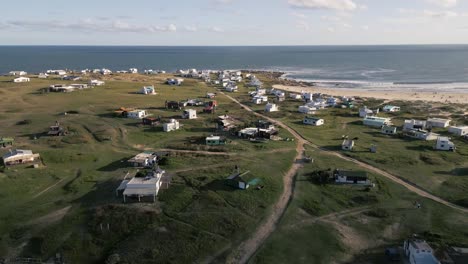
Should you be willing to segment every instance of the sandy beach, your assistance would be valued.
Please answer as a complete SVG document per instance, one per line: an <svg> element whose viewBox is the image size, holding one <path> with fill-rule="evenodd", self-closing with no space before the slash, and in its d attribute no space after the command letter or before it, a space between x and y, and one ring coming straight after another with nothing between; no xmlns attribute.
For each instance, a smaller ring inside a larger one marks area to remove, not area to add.
<svg viewBox="0 0 468 264"><path fill-rule="evenodd" d="M394 100L399 100L416 101L420 100L430 102L451 103L468 104L468 93L462 93L464 92L457 93L441 91L436 93L427 91L416 91L391 90L379 91L354 88L353 89L341 88L329 88L310 86L297 86L277 85L273 85L274 88L297 93L310 91L316 93L321 93L334 96L362 97L383 99L391 101Z"/></svg>

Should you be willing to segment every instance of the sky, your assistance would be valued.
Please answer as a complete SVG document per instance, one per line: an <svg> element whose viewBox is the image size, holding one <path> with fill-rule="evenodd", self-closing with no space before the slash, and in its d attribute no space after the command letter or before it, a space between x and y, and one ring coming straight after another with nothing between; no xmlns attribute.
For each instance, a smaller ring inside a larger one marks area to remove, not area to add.
<svg viewBox="0 0 468 264"><path fill-rule="evenodd" d="M152 45L156 46L231 45L364 45L389 44L468 44L468 0L163 0L134 0L130 1L92 0L69 1L63 0L23 0L19 6L18 1L6 1L0 5L0 45Z"/></svg>

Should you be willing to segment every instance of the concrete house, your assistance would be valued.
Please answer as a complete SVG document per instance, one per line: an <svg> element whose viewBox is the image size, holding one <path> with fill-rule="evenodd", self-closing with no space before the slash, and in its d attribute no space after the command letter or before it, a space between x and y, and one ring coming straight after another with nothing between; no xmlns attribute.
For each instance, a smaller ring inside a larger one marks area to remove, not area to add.
<svg viewBox="0 0 468 264"><path fill-rule="evenodd" d="M218 136L212 136L214 135L207 137L206 137L205 141L207 146L214 146L225 145L226 143L226 139L222 137Z"/></svg>
<svg viewBox="0 0 468 264"><path fill-rule="evenodd" d="M10 146L12 146L14 141L14 138L0 137L0 147L3 148Z"/></svg>
<svg viewBox="0 0 468 264"><path fill-rule="evenodd" d="M250 173L250 171L247 171L243 173L241 173L238 171L232 174L226 178L225 183L226 185L239 189L244 190L249 189L250 185L254 185L256 184L258 180L256 179L251 180L249 179L251 178L246 175Z"/></svg>
<svg viewBox="0 0 468 264"><path fill-rule="evenodd" d="M363 124L366 126L376 127L380 127L380 128L384 126L391 125L391 121L390 118L386 118L374 116L366 116L363 120Z"/></svg>
<svg viewBox="0 0 468 264"><path fill-rule="evenodd" d="M47 77L50 76L46 73L39 73L38 78L43 79L49 78Z"/></svg>
<svg viewBox="0 0 468 264"><path fill-rule="evenodd" d="M411 119L413 120L405 120L404 123L403 127L403 131L416 130L420 129L421 130L425 130L427 126L427 122L423 120L417 120Z"/></svg>
<svg viewBox="0 0 468 264"><path fill-rule="evenodd" d="M448 132L457 136L463 136L468 135L468 126L463 126L455 127L457 126L452 126L448 128Z"/></svg>
<svg viewBox="0 0 468 264"><path fill-rule="evenodd" d="M268 102L268 97L266 96L261 95L257 95L253 97L252 102L255 104L261 104L265 102Z"/></svg>
<svg viewBox="0 0 468 264"><path fill-rule="evenodd" d="M27 75L27 72L23 71L10 71L9 74L11 76L22 76Z"/></svg>
<svg viewBox="0 0 468 264"><path fill-rule="evenodd" d="M47 134L50 136L64 136L66 133L65 129L62 126L61 127L59 122L56 122L55 125L49 127L49 130Z"/></svg>
<svg viewBox="0 0 468 264"><path fill-rule="evenodd" d="M303 124L315 126L320 126L324 124L324 119L319 118L315 117L311 117L307 116L303 118Z"/></svg>
<svg viewBox="0 0 468 264"><path fill-rule="evenodd" d="M379 113L379 109L373 110L370 109L365 106L359 109L359 117L366 118L364 117L370 116L374 116Z"/></svg>
<svg viewBox="0 0 468 264"><path fill-rule="evenodd" d="M141 119L147 117L149 115L146 110L131 110L133 111L128 111L126 116L127 118L136 119Z"/></svg>
<svg viewBox="0 0 468 264"><path fill-rule="evenodd" d="M440 136L438 137L437 138L436 143L434 147L434 149L438 150L449 151L455 151L456 148L453 142L452 143L448 137L444 137Z"/></svg>
<svg viewBox="0 0 468 264"><path fill-rule="evenodd" d="M195 119L197 118L197 114L196 110L192 109L187 109L183 111L182 118L187 119Z"/></svg>
<svg viewBox="0 0 468 264"><path fill-rule="evenodd" d="M289 96L291 99L297 100L301 100L302 98L302 96L300 94L290 93Z"/></svg>
<svg viewBox="0 0 468 264"><path fill-rule="evenodd" d="M178 121L174 119L171 119L169 123L164 123L163 126L163 131L165 132L169 132L177 130L180 128L180 125Z"/></svg>
<svg viewBox="0 0 468 264"><path fill-rule="evenodd" d="M425 130L417 129L411 129L413 130L408 130L404 131L404 135L412 138L429 141L432 140L436 140L439 135L440 134L433 133Z"/></svg>
<svg viewBox="0 0 468 264"><path fill-rule="evenodd" d="M173 79L171 78L166 80L167 84L171 85L175 85L180 86L183 82L184 80L179 78L177 79Z"/></svg>
<svg viewBox="0 0 468 264"><path fill-rule="evenodd" d="M315 112L317 109L316 107L312 107L307 105L302 105L304 106L300 106L298 107L298 111L299 113L310 114L315 114Z"/></svg>
<svg viewBox="0 0 468 264"><path fill-rule="evenodd" d="M105 82L100 80L92 79L94 80L91 80L89 81L89 85L94 86L101 86L105 84Z"/></svg>
<svg viewBox="0 0 468 264"><path fill-rule="evenodd" d="M351 151L354 147L355 143L354 140L346 139L344 141L343 139L342 146L342 150Z"/></svg>
<svg viewBox="0 0 468 264"><path fill-rule="evenodd" d="M387 105L385 106L384 106L382 110L384 111L382 112L398 112L402 109L399 106Z"/></svg>
<svg viewBox="0 0 468 264"><path fill-rule="evenodd" d="M404 254L407 257L410 264L441 264L434 255L434 251L426 242L422 240L411 239L405 241L403 245Z"/></svg>
<svg viewBox="0 0 468 264"><path fill-rule="evenodd" d="M155 152L150 151L146 151L141 153L140 153L128 160L128 163L135 167L139 167L150 168L157 164L158 157Z"/></svg>
<svg viewBox="0 0 468 264"><path fill-rule="evenodd" d="M136 68L130 68L129 71L129 73L135 74L138 73L138 69Z"/></svg>
<svg viewBox="0 0 468 264"><path fill-rule="evenodd" d="M267 103L265 107L265 111L268 112L274 112L279 111L278 106L275 104L271 103Z"/></svg>
<svg viewBox="0 0 468 264"><path fill-rule="evenodd" d="M451 121L450 119L432 118L428 118L427 122L427 126L430 127L434 127L445 128L449 126Z"/></svg>
<svg viewBox="0 0 468 264"><path fill-rule="evenodd" d="M16 150L10 150L8 153L4 154L2 158L5 165L6 166L31 163L36 161L40 158L40 154L35 154L30 150L14 149Z"/></svg>
<svg viewBox="0 0 468 264"><path fill-rule="evenodd" d="M144 86L139 92L140 94L149 95L154 95L156 94L154 86Z"/></svg>
<svg viewBox="0 0 468 264"><path fill-rule="evenodd" d="M383 134L390 135L395 135L397 132L397 127L384 125L381 130L382 135Z"/></svg>
<svg viewBox="0 0 468 264"><path fill-rule="evenodd" d="M116 195L122 194L124 203L130 198L134 198L138 199L138 202L144 201L144 198L150 198L154 202L156 201L156 197L162 185L162 179L165 173L166 172L158 167L157 169L149 172L143 177L134 177L130 180L124 179L121 183L116 190Z"/></svg>
<svg viewBox="0 0 468 264"><path fill-rule="evenodd" d="M334 171L335 183L340 184L367 185L365 186L372 185L372 184L368 178L367 173L368 172L362 171L350 171L340 170L336 170Z"/></svg>
<svg viewBox="0 0 468 264"><path fill-rule="evenodd" d="M18 83L26 82L30 82L30 78L26 77L17 77L19 78L15 78L13 81L13 82Z"/></svg>

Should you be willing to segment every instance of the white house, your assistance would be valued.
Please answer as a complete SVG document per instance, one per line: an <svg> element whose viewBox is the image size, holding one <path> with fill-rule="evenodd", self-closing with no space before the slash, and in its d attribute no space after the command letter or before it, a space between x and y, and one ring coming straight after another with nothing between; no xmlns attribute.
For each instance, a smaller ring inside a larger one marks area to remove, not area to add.
<svg viewBox="0 0 468 264"><path fill-rule="evenodd" d="M266 95L266 89L262 89L257 87L255 93L257 95Z"/></svg>
<svg viewBox="0 0 468 264"><path fill-rule="evenodd" d="M271 103L267 103L265 107L265 111L268 112L274 112L279 111L278 106L275 104Z"/></svg>
<svg viewBox="0 0 468 264"><path fill-rule="evenodd" d="M45 73L39 73L38 78L44 79L48 78L49 74Z"/></svg>
<svg viewBox="0 0 468 264"><path fill-rule="evenodd" d="M177 130L180 128L180 125L178 121L174 119L171 119L169 123L164 123L163 126L163 130L164 132L168 132L172 131Z"/></svg>
<svg viewBox="0 0 468 264"><path fill-rule="evenodd" d="M175 85L180 86L184 80L180 78L175 79L171 78L169 79L167 79L167 84L171 85Z"/></svg>
<svg viewBox="0 0 468 264"><path fill-rule="evenodd" d="M354 140L346 139L344 141L343 139L342 146L342 150L345 150L350 151L354 148L355 142L354 144Z"/></svg>
<svg viewBox="0 0 468 264"><path fill-rule="evenodd" d="M30 78L26 77L19 77L17 78L16 78L12 81L16 83L26 82L30 82Z"/></svg>
<svg viewBox="0 0 468 264"><path fill-rule="evenodd" d="M453 142L452 143L448 137L444 137L440 136L437 139L436 144L434 148L437 150L451 151L455 151L456 148Z"/></svg>
<svg viewBox="0 0 468 264"><path fill-rule="evenodd" d="M399 106L387 105L385 106L384 106L382 110L385 112L398 112L402 109Z"/></svg>
<svg viewBox="0 0 468 264"><path fill-rule="evenodd" d="M363 118L365 118L367 116L374 116L379 113L379 109L373 110L370 109L365 106L359 109L359 116Z"/></svg>
<svg viewBox="0 0 468 264"><path fill-rule="evenodd" d="M435 140L438 138L439 134L433 133L425 130L417 129L412 129L410 130L405 130L404 133L407 136L412 138L430 141L431 140Z"/></svg>
<svg viewBox="0 0 468 264"><path fill-rule="evenodd" d="M404 123L403 127L403 131L407 131L420 129L422 130L426 129L427 125L427 122L423 120L417 120L411 119L413 120L405 120Z"/></svg>
<svg viewBox="0 0 468 264"><path fill-rule="evenodd" d="M455 127L457 126L452 126L448 128L448 132L457 136L463 136L468 135L468 126L463 126Z"/></svg>
<svg viewBox="0 0 468 264"><path fill-rule="evenodd" d="M140 153L127 161L131 164L133 165L131 166L138 167L151 167L155 164L156 164L158 157L155 152L150 151L146 151L141 153Z"/></svg>
<svg viewBox="0 0 468 264"><path fill-rule="evenodd" d="M451 121L450 119L432 118L428 118L427 122L427 126L430 127L436 127L445 128L449 126Z"/></svg>
<svg viewBox="0 0 468 264"><path fill-rule="evenodd" d="M10 71L9 74L11 76L20 76L27 75L27 72L23 71Z"/></svg>
<svg viewBox="0 0 468 264"><path fill-rule="evenodd" d="M238 90L238 86L233 84L228 84L225 88L226 91L229 92L237 92Z"/></svg>
<svg viewBox="0 0 468 264"><path fill-rule="evenodd" d="M123 196L123 200L125 203L128 197L136 197L140 203L142 198L147 197L151 197L153 202L156 202L156 197L162 185L162 178L165 173L166 172L158 167L157 169L147 173L144 177L134 177L130 180L124 179L116 190L117 196L121 191Z"/></svg>
<svg viewBox="0 0 468 264"><path fill-rule="evenodd" d="M306 116L303 120L303 124L315 126L320 126L324 124L324 119L322 119L314 117L310 117Z"/></svg>
<svg viewBox="0 0 468 264"><path fill-rule="evenodd" d="M92 79L94 80L91 80L89 81L89 85L94 86L101 86L105 84L105 82L100 80Z"/></svg>
<svg viewBox="0 0 468 264"><path fill-rule="evenodd" d="M2 157L3 161L6 166L11 165L21 164L30 163L36 161L41 156L38 154L34 154L31 150L27 150L18 149L14 150L11 150Z"/></svg>
<svg viewBox="0 0 468 264"><path fill-rule="evenodd" d="M298 108L298 112L306 114L314 114L317 109L316 107L311 107L307 105L303 105L305 106L299 106Z"/></svg>
<svg viewBox="0 0 468 264"><path fill-rule="evenodd" d="M434 255L434 253L432 249L425 241L421 240L415 240L411 239L405 241L403 247L404 252L409 261L410 264L441 264Z"/></svg>
<svg viewBox="0 0 468 264"><path fill-rule="evenodd" d="M267 102L268 101L268 97L266 96L257 95L253 97L252 102L256 104L260 104L264 102Z"/></svg>
<svg viewBox="0 0 468 264"><path fill-rule="evenodd" d="M138 73L138 69L136 68L130 68L129 71L129 73L135 74Z"/></svg>
<svg viewBox="0 0 468 264"><path fill-rule="evenodd" d="M371 183L365 171L352 171L336 170L334 171L335 183L340 184L347 184L366 185L371 185Z"/></svg>
<svg viewBox="0 0 468 264"><path fill-rule="evenodd" d="M197 118L197 114L196 110L192 109L187 109L183 111L182 118L187 119L195 119Z"/></svg>
<svg viewBox="0 0 468 264"><path fill-rule="evenodd" d="M302 95L303 99L307 102L313 101L313 94L311 93L303 93Z"/></svg>
<svg viewBox="0 0 468 264"><path fill-rule="evenodd" d="M366 116L363 120L363 124L367 126L376 127L382 127L386 125L390 125L391 123L391 122L390 118L379 117L373 116Z"/></svg>
<svg viewBox="0 0 468 264"><path fill-rule="evenodd" d="M141 94L150 95L154 95L156 94L154 86L145 86L138 92Z"/></svg>
<svg viewBox="0 0 468 264"><path fill-rule="evenodd" d="M290 92L289 97L296 100L301 100L302 98L303 97L299 94L291 93Z"/></svg>
<svg viewBox="0 0 468 264"><path fill-rule="evenodd" d="M135 110L127 112L127 118L136 119L140 119L144 118L148 116L148 113L144 110Z"/></svg>
<svg viewBox="0 0 468 264"><path fill-rule="evenodd" d="M382 135L383 134L390 135L395 135L397 132L397 127L384 125L381 130Z"/></svg>

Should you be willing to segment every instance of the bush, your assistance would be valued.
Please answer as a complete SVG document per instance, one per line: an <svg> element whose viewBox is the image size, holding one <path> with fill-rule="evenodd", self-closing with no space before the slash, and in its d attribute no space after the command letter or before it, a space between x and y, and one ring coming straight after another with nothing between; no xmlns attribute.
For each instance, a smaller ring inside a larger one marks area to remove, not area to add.
<svg viewBox="0 0 468 264"><path fill-rule="evenodd" d="M19 121L15 124L18 125L28 125L32 123L32 120L28 119L23 120Z"/></svg>
<svg viewBox="0 0 468 264"><path fill-rule="evenodd" d="M376 209L366 212L365 211L365 215L377 218L385 218L390 216L390 212L389 214L388 210L381 208L376 208Z"/></svg>

